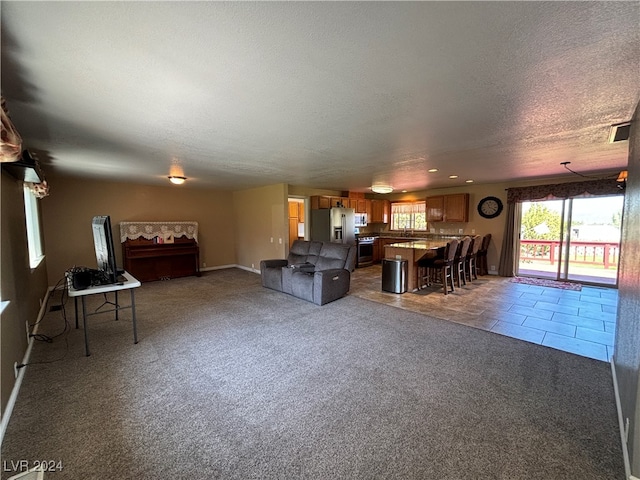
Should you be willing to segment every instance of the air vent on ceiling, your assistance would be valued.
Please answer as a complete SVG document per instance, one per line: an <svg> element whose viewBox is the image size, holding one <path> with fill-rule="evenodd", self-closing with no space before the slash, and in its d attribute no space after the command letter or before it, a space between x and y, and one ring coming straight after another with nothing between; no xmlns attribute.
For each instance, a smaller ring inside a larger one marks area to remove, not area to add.
<svg viewBox="0 0 640 480"><path fill-rule="evenodd" d="M615 124L611 126L610 130L609 143L613 143L628 140L630 133L630 126L631 122L622 122L624 123Z"/></svg>

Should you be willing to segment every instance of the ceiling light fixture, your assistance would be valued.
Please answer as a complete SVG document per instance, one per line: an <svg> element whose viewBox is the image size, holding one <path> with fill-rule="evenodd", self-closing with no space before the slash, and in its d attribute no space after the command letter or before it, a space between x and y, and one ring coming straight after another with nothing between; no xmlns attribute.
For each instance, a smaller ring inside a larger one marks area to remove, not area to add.
<svg viewBox="0 0 640 480"><path fill-rule="evenodd" d="M186 177L182 176L170 176L168 177L170 181L170 182L174 184L179 185L183 184L186 180Z"/></svg>
<svg viewBox="0 0 640 480"><path fill-rule="evenodd" d="M472 183L475 181L471 179L467 180L464 182L468 183Z"/></svg>
<svg viewBox="0 0 640 480"><path fill-rule="evenodd" d="M374 193L385 194L391 193L393 191L393 187L389 185L376 184L371 187L371 189Z"/></svg>
<svg viewBox="0 0 640 480"><path fill-rule="evenodd" d="M627 189L626 188L626 184L627 180L628 172L627 170L622 170L624 171L621 171L617 179L618 187L619 188L623 190Z"/></svg>
<svg viewBox="0 0 640 480"><path fill-rule="evenodd" d="M457 179L458 177L458 175L450 175L449 178L452 179Z"/></svg>
<svg viewBox="0 0 640 480"><path fill-rule="evenodd" d="M434 173L438 171L438 169L436 168L431 168L433 169L429 169L428 172L430 173Z"/></svg>

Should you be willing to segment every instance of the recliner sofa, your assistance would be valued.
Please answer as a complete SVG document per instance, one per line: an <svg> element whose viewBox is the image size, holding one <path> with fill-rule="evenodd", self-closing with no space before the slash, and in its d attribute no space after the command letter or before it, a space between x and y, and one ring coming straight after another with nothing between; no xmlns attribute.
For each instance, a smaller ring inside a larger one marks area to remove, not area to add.
<svg viewBox="0 0 640 480"><path fill-rule="evenodd" d="M350 289L350 276L355 268L356 258L356 246L326 242L296 240L292 245L287 259L279 259L261 260L260 265L262 283L264 287L283 292L319 305L323 305L343 297Z"/></svg>

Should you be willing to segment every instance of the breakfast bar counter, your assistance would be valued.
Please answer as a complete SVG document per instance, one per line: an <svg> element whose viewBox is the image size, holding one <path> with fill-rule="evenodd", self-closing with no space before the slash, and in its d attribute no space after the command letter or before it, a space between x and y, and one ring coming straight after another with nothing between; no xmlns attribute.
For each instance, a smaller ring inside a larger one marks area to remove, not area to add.
<svg viewBox="0 0 640 480"><path fill-rule="evenodd" d="M420 259L426 256L435 256L438 249L446 246L447 240L439 239L422 239L413 241L396 243L385 246L385 258L389 259L408 260L407 271L407 278L408 282L407 287L410 292L416 290L418 286L417 275L417 269L416 262Z"/></svg>

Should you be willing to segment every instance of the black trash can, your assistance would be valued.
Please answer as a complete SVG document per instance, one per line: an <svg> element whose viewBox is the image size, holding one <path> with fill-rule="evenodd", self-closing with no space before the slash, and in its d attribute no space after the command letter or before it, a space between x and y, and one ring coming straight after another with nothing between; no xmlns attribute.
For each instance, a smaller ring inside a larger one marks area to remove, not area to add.
<svg viewBox="0 0 640 480"><path fill-rule="evenodd" d="M408 266L408 261L399 259L382 259L382 290L391 293L406 293L408 286L408 278L407 274Z"/></svg>

